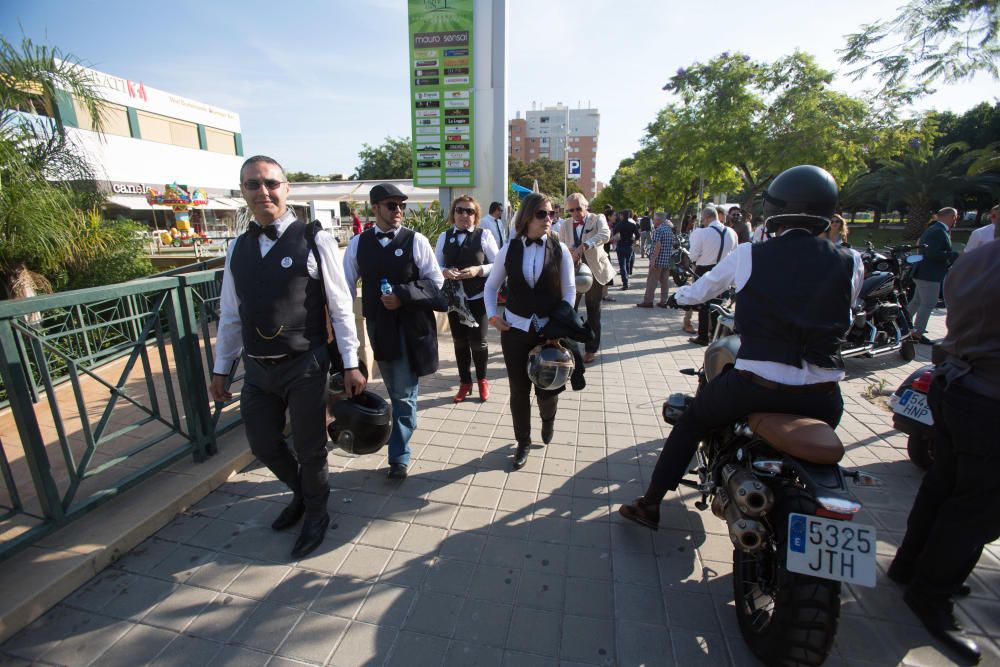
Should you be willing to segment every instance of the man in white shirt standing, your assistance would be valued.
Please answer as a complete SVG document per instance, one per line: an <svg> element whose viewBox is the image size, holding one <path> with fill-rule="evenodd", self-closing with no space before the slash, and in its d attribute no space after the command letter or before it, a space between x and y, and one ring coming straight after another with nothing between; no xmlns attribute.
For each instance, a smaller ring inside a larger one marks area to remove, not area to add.
<svg viewBox="0 0 1000 667"><path fill-rule="evenodd" d="M963 252L967 253L976 248L996 240L1000 240L1000 204L993 207L990 211L990 218L991 224L985 225L973 231L970 236L968 241Z"/></svg>
<svg viewBox="0 0 1000 667"><path fill-rule="evenodd" d="M493 236L496 242L497 249L502 247L508 237L507 226L503 221L503 205L499 202L492 202L489 207L489 211L487 215L483 217L480 226L485 230L490 232Z"/></svg>
<svg viewBox="0 0 1000 667"><path fill-rule="evenodd" d="M701 276L707 273L732 252L738 244L738 237L734 230L723 225L720 221L717 209L709 205L701 213L701 226L691 233L689 253L696 275ZM698 315L698 336L688 341L698 345L708 345L712 319L708 312L702 311Z"/></svg>
<svg viewBox="0 0 1000 667"><path fill-rule="evenodd" d="M329 492L327 474L326 389L330 364L326 313L327 309L345 370L344 381L348 396L362 392L366 381L358 369L358 340L354 322L353 299L344 276L338 243L332 235L300 221L286 204L289 188L282 168L274 159L259 155L247 159L241 169L241 190L255 222L229 246L225 262L210 395L219 403L233 398L225 387L241 349L247 366L240 407L250 448L257 458L294 492L292 501L271 524L276 532L289 528L305 515L301 532L291 553L296 561L319 547L330 521L326 505ZM283 435L287 410L296 454L292 454Z"/></svg>
<svg viewBox="0 0 1000 667"><path fill-rule="evenodd" d="M851 323L851 309L864 281L864 269L859 255L817 236L827 229L838 203L838 190L832 175L817 167L805 164L779 173L764 196L764 216L774 238L764 244L742 244L710 272L691 285L680 288L670 301L684 305L701 303L736 283L737 291L736 325L742 336L734 368L715 377L701 388L666 440L645 495L618 510L625 518L655 530L659 521L659 506L668 491L677 488L700 442L711 432L756 411L799 415L823 421L835 429L844 411L838 382L845 376L839 338Z"/></svg>

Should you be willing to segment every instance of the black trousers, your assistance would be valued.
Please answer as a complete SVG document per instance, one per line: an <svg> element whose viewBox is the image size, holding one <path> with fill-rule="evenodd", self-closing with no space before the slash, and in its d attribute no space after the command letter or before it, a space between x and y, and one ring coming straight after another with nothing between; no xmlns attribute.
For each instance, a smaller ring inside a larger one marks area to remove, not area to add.
<svg viewBox="0 0 1000 667"><path fill-rule="evenodd" d="M705 310L698 310L698 338L705 340L709 339L714 328L717 317L711 313ZM707 266L695 266L695 274L699 277L709 272L715 265Z"/></svg>
<svg viewBox="0 0 1000 667"><path fill-rule="evenodd" d="M674 490L686 473L699 443L713 430L730 424L753 412L771 412L793 414L821 420L835 428L843 414L843 402L839 388L836 384L830 391L821 393L795 393L764 388L731 369L705 385L675 426L666 440L653 472L651 480L651 488Z"/></svg>
<svg viewBox="0 0 1000 667"><path fill-rule="evenodd" d="M302 354L287 362L271 365L245 356L246 370L240 407L251 452L279 479L304 498L307 513L325 513L329 489L327 478L326 390L330 363L327 348L323 346ZM295 452L294 457L283 435L286 419L286 409L290 417L291 430Z"/></svg>
<svg viewBox="0 0 1000 667"><path fill-rule="evenodd" d="M512 327L509 331L501 332L501 346L508 376L513 427L517 445L531 445L531 420L530 393L533 387L542 422L546 422L555 419L558 405L558 396L566 387L553 391L543 390L534 386L527 373L527 363L529 354L533 348L545 340L534 331L526 332Z"/></svg>
<svg viewBox="0 0 1000 667"><path fill-rule="evenodd" d="M585 344L585 352L597 352L600 346L601 332L601 310L604 285L600 284L595 279L590 289L584 294L587 316L587 321L595 335L593 340ZM577 292L574 309L578 308L581 298L581 294Z"/></svg>
<svg viewBox="0 0 1000 667"><path fill-rule="evenodd" d="M479 325L478 327L469 327L462 324L457 314L453 312L448 312L448 317L453 339L456 356L456 362L461 384L472 384L470 365L474 363L475 367L477 380L486 379L486 371L488 359L487 330L488 323L486 315L484 299L480 298L473 300L467 300L466 304Z"/></svg>
<svg viewBox="0 0 1000 667"><path fill-rule="evenodd" d="M1000 439L1000 400L986 397L954 383L946 386L943 378L937 378L931 386L928 402L935 420L934 462L921 484L908 519L906 533L891 568L903 577L910 579L912 592L930 598L941 599L953 596L974 568L985 545L1000 537Z"/></svg>

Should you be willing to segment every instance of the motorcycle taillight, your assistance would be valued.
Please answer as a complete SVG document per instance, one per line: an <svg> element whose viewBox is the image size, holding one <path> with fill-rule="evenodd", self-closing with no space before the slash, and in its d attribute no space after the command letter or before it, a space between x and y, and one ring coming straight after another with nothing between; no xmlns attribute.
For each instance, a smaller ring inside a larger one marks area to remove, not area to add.
<svg viewBox="0 0 1000 667"><path fill-rule="evenodd" d="M931 371L926 371L913 381L911 386L913 390L926 394L928 393L932 382L933 375Z"/></svg>

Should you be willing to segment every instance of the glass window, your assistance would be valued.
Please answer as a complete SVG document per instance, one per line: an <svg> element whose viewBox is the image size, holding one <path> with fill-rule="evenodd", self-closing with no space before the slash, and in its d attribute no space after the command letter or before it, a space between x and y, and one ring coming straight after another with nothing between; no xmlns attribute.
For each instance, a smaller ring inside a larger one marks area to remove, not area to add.
<svg viewBox="0 0 1000 667"><path fill-rule="evenodd" d="M100 113L104 134L131 137L127 108L121 105L102 101ZM73 104L77 119L79 129L93 130L92 118L86 106L74 96Z"/></svg>
<svg viewBox="0 0 1000 667"><path fill-rule="evenodd" d="M141 136L145 140L197 149L201 148L196 124L142 111L137 111Z"/></svg>
<svg viewBox="0 0 1000 667"><path fill-rule="evenodd" d="M210 151L232 155L236 155L235 138L232 132L206 127L205 130L207 142L206 148Z"/></svg>

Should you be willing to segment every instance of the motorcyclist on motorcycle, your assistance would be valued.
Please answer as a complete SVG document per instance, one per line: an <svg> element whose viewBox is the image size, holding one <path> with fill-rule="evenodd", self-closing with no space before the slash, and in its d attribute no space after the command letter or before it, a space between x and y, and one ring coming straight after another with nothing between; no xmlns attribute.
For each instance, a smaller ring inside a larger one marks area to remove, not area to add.
<svg viewBox="0 0 1000 667"><path fill-rule="evenodd" d="M857 299L865 274L859 257L816 236L827 230L838 202L838 188L831 174L816 166L801 165L779 173L764 195L764 219L772 239L762 244L743 244L693 284L681 288L670 300L682 306L702 303L736 285L736 327L743 338L735 366L702 387L665 442L645 495L618 510L626 518L653 529L658 528L660 503L669 490L677 489L701 440L713 430L736 421L753 412L787 413L818 419L836 428L843 413L843 403L838 383L845 375L839 349L843 333L850 327L851 305Z"/></svg>

